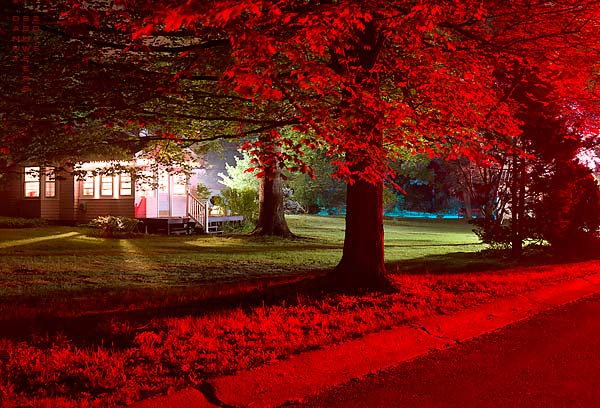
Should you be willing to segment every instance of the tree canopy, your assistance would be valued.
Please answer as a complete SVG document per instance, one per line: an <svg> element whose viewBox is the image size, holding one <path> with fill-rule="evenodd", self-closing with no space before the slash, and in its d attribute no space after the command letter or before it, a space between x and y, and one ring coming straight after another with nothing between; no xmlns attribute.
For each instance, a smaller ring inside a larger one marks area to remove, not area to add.
<svg viewBox="0 0 600 408"><path fill-rule="evenodd" d="M562 107L590 113L596 102L595 77L598 2L591 1L442 2L434 1L256 1L162 2L160 6L148 1L43 2L42 35L38 53L29 53L31 74L36 81L30 93L18 94L20 75L3 75L3 87L11 96L0 109L6 127L17 121L19 129L5 138L5 148L23 136L23 122L29 118L30 134L54 131L64 134L79 128L84 120L97 120L119 132L128 125L153 124L157 134L195 141L211 135L231 137L268 132L293 123L307 135L299 142L273 132L272 137L298 150L301 145L326 146L338 160L340 177L374 179L386 177L387 159L398 157L398 146L430 155L478 156L507 141L496 136L515 137L520 134L512 93L526 71L534 71L547 82L555 84L553 98L563 101ZM15 41L5 41L3 54L6 72L18 70L24 51L9 52ZM25 1L13 7L15 16L38 12ZM352 169L351 162L361 162L364 169ZM12 38L10 23L5 30L6 39ZM382 139L382 147L370 139Z"/></svg>

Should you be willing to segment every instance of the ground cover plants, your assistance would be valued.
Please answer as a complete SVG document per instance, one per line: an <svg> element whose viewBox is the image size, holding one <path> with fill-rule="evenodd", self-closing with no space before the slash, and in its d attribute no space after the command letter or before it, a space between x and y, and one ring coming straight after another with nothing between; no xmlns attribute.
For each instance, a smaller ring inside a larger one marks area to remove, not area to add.
<svg viewBox="0 0 600 408"><path fill-rule="evenodd" d="M0 321L0 400L4 406L109 406L122 405L213 377L277 360L291 354L336 343L396 325L408 324L428 314L449 313L507 295L523 293L549 283L597 272L599 261L529 265L508 264L504 259L484 252L467 224L457 220L412 220L387 221L386 260L399 289L395 294L369 293L348 294L322 291L317 283L319 274L334 266L342 252L343 218L289 217L293 231L305 238L290 240L236 236L150 237L116 240L85 237L79 229L49 227L30 230L3 231L0 237L0 298L2 310ZM291 282L306 276L318 277L307 283Z"/></svg>
<svg viewBox="0 0 600 408"><path fill-rule="evenodd" d="M11 228L9 229L18 228L28 228L45 226L47 223L45 220L37 218L26 218L4 217L0 217L0 229Z"/></svg>
<svg viewBox="0 0 600 408"><path fill-rule="evenodd" d="M101 238L115 238L119 237L126 238L130 237L135 233L140 222L139 220L123 216L101 216L91 220L88 224L89 227L95 230L96 234L91 234L92 236L96 235Z"/></svg>

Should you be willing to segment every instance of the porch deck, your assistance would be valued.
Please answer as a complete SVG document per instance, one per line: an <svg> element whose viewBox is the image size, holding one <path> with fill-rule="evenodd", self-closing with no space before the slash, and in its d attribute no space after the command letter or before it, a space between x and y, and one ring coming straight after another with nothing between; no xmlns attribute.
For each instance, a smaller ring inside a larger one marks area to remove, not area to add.
<svg viewBox="0 0 600 408"><path fill-rule="evenodd" d="M243 216L238 215L222 216L212 216L208 215L208 233L221 233L224 231L223 228L226 224L241 224L243 220Z"/></svg>
<svg viewBox="0 0 600 408"><path fill-rule="evenodd" d="M243 216L208 216L208 226L206 230L191 217L168 217L146 218L136 218L141 221L140 227L140 231L145 233L162 234L170 235L175 234L185 234L189 235L200 229L204 233L222 233L225 225L230 223L235 224L243 222Z"/></svg>
<svg viewBox="0 0 600 408"><path fill-rule="evenodd" d="M151 233L156 234L164 234L168 235L175 234L190 234L194 232L197 223L189 217L161 217L159 218L136 218L141 221L140 228L141 231L147 234Z"/></svg>

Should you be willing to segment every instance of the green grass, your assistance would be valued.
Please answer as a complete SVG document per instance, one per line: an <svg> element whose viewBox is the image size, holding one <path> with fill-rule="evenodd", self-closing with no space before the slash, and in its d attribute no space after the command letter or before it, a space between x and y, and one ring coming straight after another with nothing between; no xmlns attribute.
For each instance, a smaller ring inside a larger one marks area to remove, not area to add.
<svg viewBox="0 0 600 408"><path fill-rule="evenodd" d="M127 239L107 239L87 236L85 228L49 226L40 228L0 230L0 314L4 319L51 316L70 316L107 311L165 307L251 289L262 279L297 279L308 274L322 273L334 267L341 259L344 234L344 219L337 217L302 216L288 216L289 227L301 238L290 240L233 235L229 236L220 235L168 236L153 235ZM429 257L451 258L458 268L471 262L471 258L455 260L451 257L483 249L469 225L459 220L387 220L385 226L387 263L391 272L427 272L436 265Z"/></svg>
<svg viewBox="0 0 600 408"><path fill-rule="evenodd" d="M317 270L324 270L334 267L341 257L344 231L344 219L308 216L289 216L289 223L292 230L302 238L291 240L237 236L150 236L128 239L104 239L85 236L85 229L66 227L49 227L25 229L2 230L0 237L0 298L54 296L62 297L79 292L149 289L171 289L215 282L255 278L269 276L296 275ZM386 260L391 264L414 258L458 252L473 252L482 248L469 226L457 220L407 220L386 222Z"/></svg>

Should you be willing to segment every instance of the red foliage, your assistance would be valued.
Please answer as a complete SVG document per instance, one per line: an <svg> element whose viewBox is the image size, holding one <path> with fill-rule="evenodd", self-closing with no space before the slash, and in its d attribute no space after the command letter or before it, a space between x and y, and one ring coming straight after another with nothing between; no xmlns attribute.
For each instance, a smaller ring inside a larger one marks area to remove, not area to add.
<svg viewBox="0 0 600 408"><path fill-rule="evenodd" d="M256 108L276 104L298 119L307 135L302 144L310 146L326 144L332 153L344 155L346 160L339 162L339 176L373 181L385 178L388 158L395 158L406 150L434 156L485 158L488 150L510 146L510 138L520 135L519 122L514 118L515 104L511 97L511 88L522 79L517 75L498 81L497 72L511 71L515 66L538 73L546 81L555 85L554 99L577 100L580 110L590 109L590 89L595 61L591 49L597 44L599 7L596 3L567 0L540 3L495 1L483 3L473 0L446 2L427 0L413 1L372 1L318 2L243 0L226 0L207 2L163 2L159 8L153 2L121 0L117 3L128 17L127 25L121 26L136 40L161 32L176 32L228 40L231 47L231 63L221 72L228 87L241 96L252 99ZM69 20L90 22L92 11L77 3L71 8ZM293 151L299 152L300 144L283 141ZM202 47L185 51L184 55L206 52ZM192 70L202 73L203 63L200 58ZM490 140L490 134L500 134L509 138Z"/></svg>
<svg viewBox="0 0 600 408"><path fill-rule="evenodd" d="M195 75L214 75L239 96L253 100L251 111L280 111L279 117L291 118L306 135L301 143L282 143L292 152L298 152L302 144L311 147L326 145L333 155L345 155L339 175L351 175L352 164L360 163L358 177L373 181L385 178L387 160L409 152L418 152L433 156L463 156L485 159L487 150L510 147L510 138L520 134L519 123L514 116L516 102L511 98L513 89L522 79L521 70L534 71L544 83L552 83L556 89L551 97L566 109L576 106L579 113L595 111L595 83L600 5L594 1L557 0L551 2L458 0L371 1L221 0L202 2L165 1L158 4L148 0L118 0L111 3L70 0L59 2L41 0L42 4L56 14L62 30L76 32L78 38L110 43L120 33L130 35L131 42L124 52L153 51L153 44L182 48L172 54L185 60L173 77L174 81L185 81ZM225 65L211 66L211 52L228 54ZM589 133L599 127L587 119L578 123ZM211 48L210 42L228 42L229 49ZM175 87L163 91L168 94L186 91Z"/></svg>

